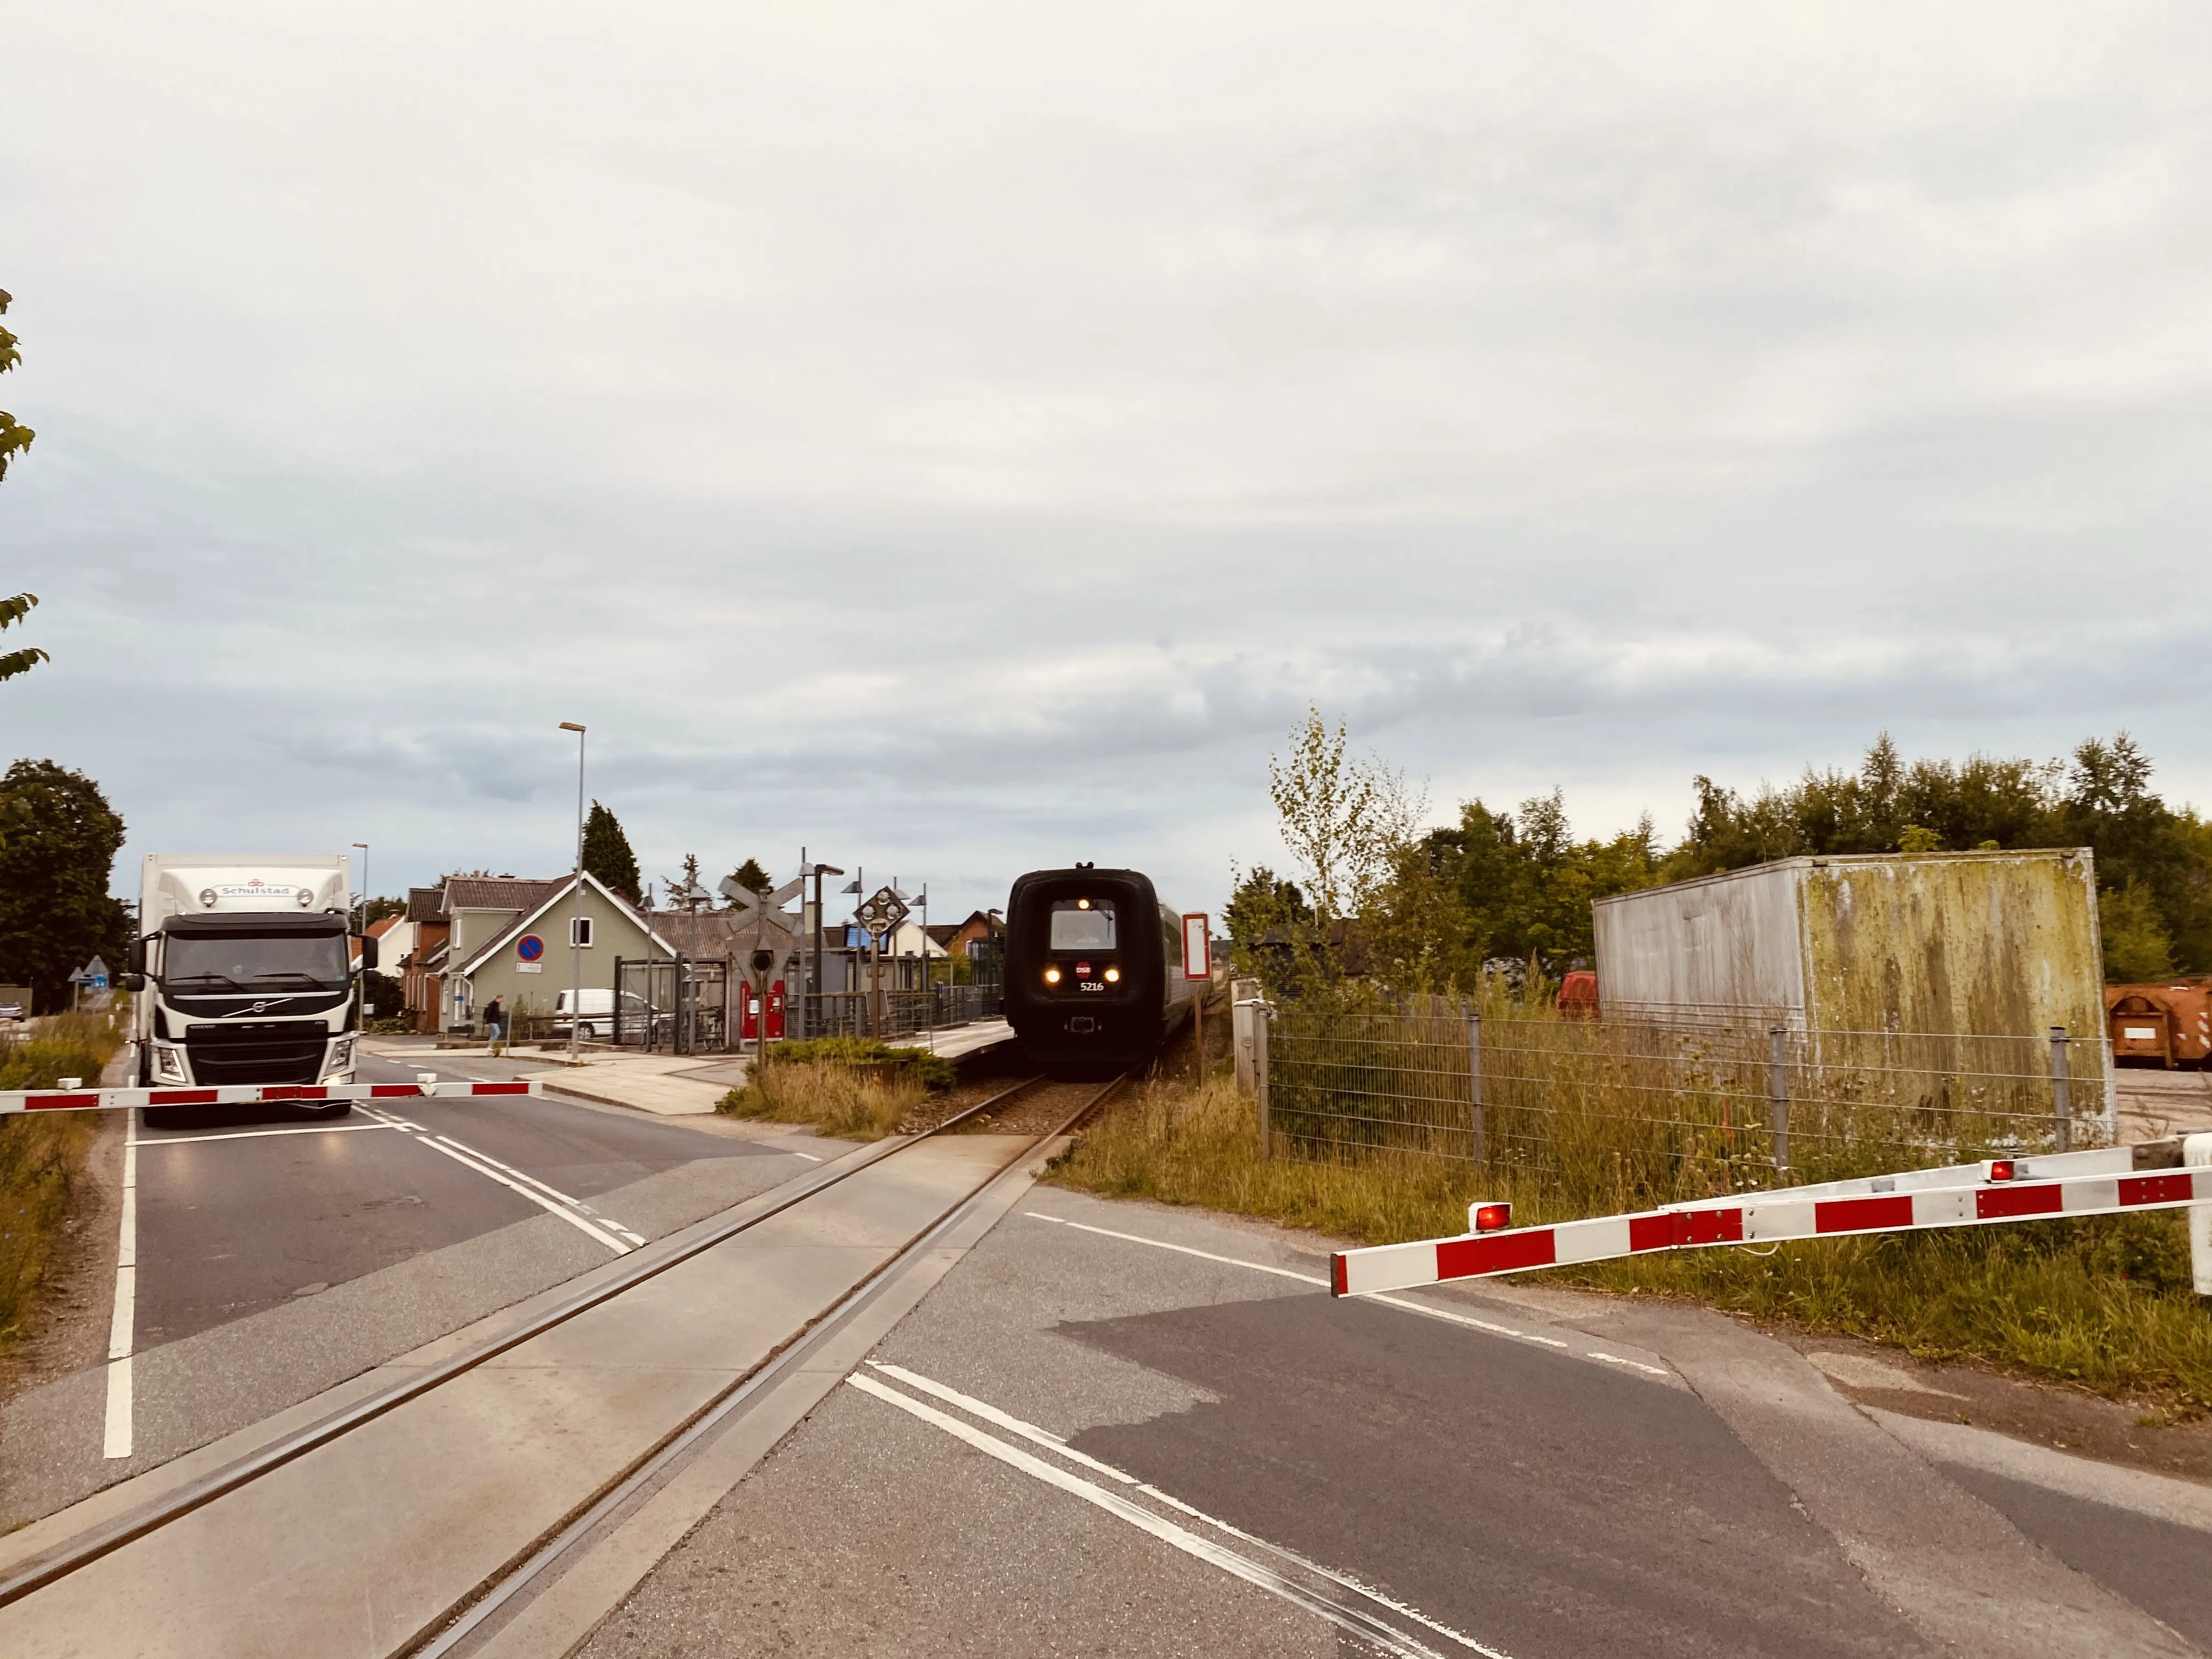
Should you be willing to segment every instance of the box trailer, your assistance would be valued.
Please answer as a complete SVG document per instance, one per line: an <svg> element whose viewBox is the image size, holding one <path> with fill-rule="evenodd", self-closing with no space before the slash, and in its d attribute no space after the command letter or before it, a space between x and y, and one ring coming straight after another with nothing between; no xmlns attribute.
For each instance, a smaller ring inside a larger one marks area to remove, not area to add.
<svg viewBox="0 0 2212 1659"><path fill-rule="evenodd" d="M1841 1031L2039 1036L2059 1026L2077 1038L2102 1034L2106 1020L2093 859L2088 848L1926 854L1800 856L1683 883L1613 896L1593 903L1599 993L1607 1020L1784 1024L1797 1033Z"/></svg>
<svg viewBox="0 0 2212 1659"><path fill-rule="evenodd" d="M378 967L375 939L362 940L357 966L350 945L348 854L153 854L143 860L139 937L133 943L126 988L133 993L132 1030L138 1086L350 1084L355 1071L359 974ZM325 1109L340 1115L350 1108L342 1101Z"/></svg>

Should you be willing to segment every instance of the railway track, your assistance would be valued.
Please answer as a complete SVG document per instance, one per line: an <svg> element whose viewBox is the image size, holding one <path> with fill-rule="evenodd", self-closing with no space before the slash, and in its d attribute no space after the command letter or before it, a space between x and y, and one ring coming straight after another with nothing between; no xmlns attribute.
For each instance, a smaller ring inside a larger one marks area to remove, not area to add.
<svg viewBox="0 0 2212 1659"><path fill-rule="evenodd" d="M640 1290L665 1273L939 1137L999 1120L1025 1144L944 1206L902 1245L777 1349L668 1426L557 1523L523 1540L505 1565L385 1650L392 1657L458 1654L479 1646L511 1607L558 1573L580 1545L615 1526L703 1447L725 1434L772 1389L886 1295L923 1258L969 1219L1048 1143L1071 1132L1126 1082L1126 1073L1101 1085L1054 1084L1039 1076L1018 1082L918 1133L890 1138L737 1206L713 1224L641 1250L598 1282L550 1304L513 1328L476 1344L59 1544L0 1577L0 1646L5 1646L9 1609L234 1494L241 1494L312 1453L336 1444L412 1402L424 1401L501 1356Z"/></svg>

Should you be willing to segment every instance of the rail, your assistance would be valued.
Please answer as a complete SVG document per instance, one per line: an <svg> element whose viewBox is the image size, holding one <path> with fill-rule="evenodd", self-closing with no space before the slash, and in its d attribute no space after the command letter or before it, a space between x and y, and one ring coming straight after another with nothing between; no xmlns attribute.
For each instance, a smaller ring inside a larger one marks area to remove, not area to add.
<svg viewBox="0 0 2212 1659"><path fill-rule="evenodd" d="M1044 1079L1035 1077L1018 1081L916 1134L890 1138L734 1208L724 1222L672 1248L641 1249L603 1282L560 1301L519 1327L302 1427L137 1510L94 1528L0 1578L0 1608L12 1604L477 1369L489 1361L926 1140L996 1112ZM1117 1077L952 1205L919 1237L895 1255L886 1267L836 1305L815 1328L858 1306L854 1299L883 1281L884 1272L907 1261L1040 1146L1066 1132L1098 1107L1125 1079ZM741 1378L643 1454L639 1462L650 1462L771 1367L787 1364L779 1355ZM640 1473L635 1463L615 1484L617 1490Z"/></svg>

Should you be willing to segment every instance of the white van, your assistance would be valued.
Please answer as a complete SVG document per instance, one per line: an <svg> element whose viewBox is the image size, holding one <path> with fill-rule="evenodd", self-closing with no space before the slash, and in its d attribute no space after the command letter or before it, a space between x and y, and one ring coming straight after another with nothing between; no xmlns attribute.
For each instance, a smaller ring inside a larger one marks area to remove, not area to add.
<svg viewBox="0 0 2212 1659"><path fill-rule="evenodd" d="M575 1032L580 1041L612 1040L615 1036L615 994L611 988L586 987L580 991L580 1018ZM636 1042L647 1032L648 1019L656 1032L665 1022L655 1016L644 998L627 991L622 996L622 1039ZM569 1036L572 1008L578 994L571 988L558 992L553 1015L552 1033L557 1038Z"/></svg>

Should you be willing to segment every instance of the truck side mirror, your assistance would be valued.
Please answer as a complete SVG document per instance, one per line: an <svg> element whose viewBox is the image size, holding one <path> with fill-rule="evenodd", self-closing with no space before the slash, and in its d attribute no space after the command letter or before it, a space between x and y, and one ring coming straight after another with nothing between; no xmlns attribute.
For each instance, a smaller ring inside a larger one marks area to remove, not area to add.
<svg viewBox="0 0 2212 1659"><path fill-rule="evenodd" d="M143 972L131 971L120 975L120 987L125 990L134 994L143 990L146 986L146 976Z"/></svg>
<svg viewBox="0 0 2212 1659"><path fill-rule="evenodd" d="M363 972L374 971L379 967L379 939L374 936L363 936L362 939L361 966Z"/></svg>
<svg viewBox="0 0 2212 1659"><path fill-rule="evenodd" d="M134 976L143 976L146 969L147 940L143 935L131 939L128 948L127 964L128 972Z"/></svg>

